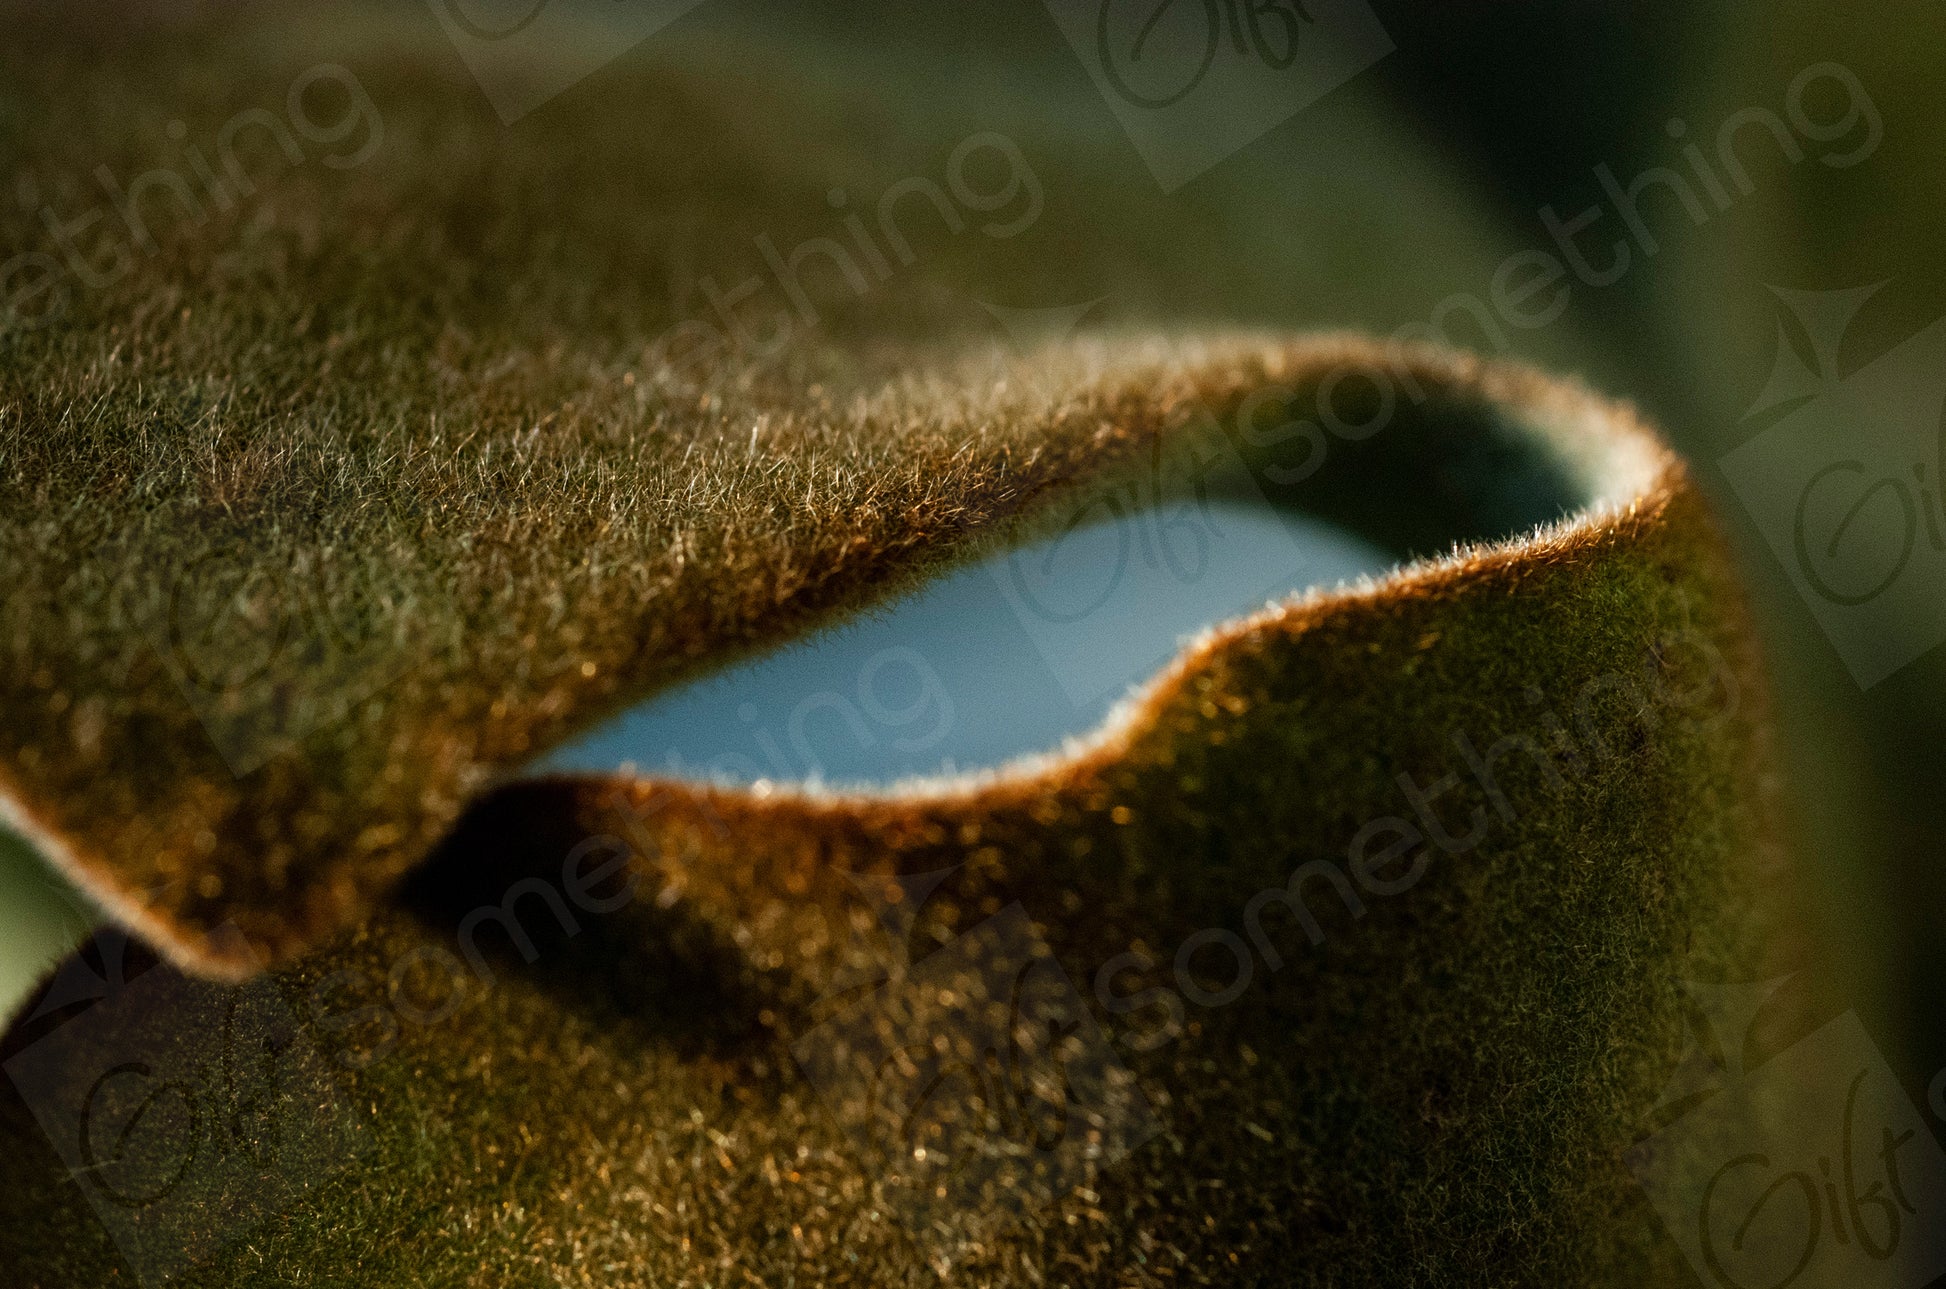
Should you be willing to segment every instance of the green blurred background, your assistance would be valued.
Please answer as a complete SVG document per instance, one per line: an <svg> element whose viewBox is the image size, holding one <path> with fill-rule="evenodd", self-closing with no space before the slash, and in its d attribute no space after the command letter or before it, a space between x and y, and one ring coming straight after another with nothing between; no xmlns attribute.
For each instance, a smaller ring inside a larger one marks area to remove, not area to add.
<svg viewBox="0 0 1946 1289"><path fill-rule="evenodd" d="M1773 287L1826 293L1883 282L1833 342L1839 371L1887 351L1946 314L1946 101L1940 83L1946 4L1885 4L1859 19L1801 0L1749 7L1720 3L1372 1L1396 49L1342 87L1172 193L1142 198L1260 229L1266 265L1200 263L1185 247L1181 298L1140 303L1131 316L1390 331L1429 318L1455 291L1482 295L1509 254L1552 245L1544 218L1612 204L1602 181L1686 164L1682 149L1746 108L1781 112L1794 77L1816 64L1839 64L1870 107L1826 152L1847 155L1877 122L1883 136L1856 165L1826 165L1816 149L1795 165L1751 141L1749 187L1695 219L1666 192L1641 201L1656 246L1605 287L1574 283L1561 316L1491 344L1455 322L1450 337L1581 374L1604 391L1636 401L1690 459L1742 554L1771 654L1796 836L1835 996L1858 1010L1917 1098L1946 1060L1946 1036L1931 1020L1946 1000L1946 871L1934 819L1946 750L1946 647L1933 649L1869 688L1855 682L1729 487L1718 461L1775 419L1749 410L1767 397L1783 340L1810 361L1825 331L1796 329ZM839 6L709 0L599 76L624 75L699 31L753 38L792 49L836 85L969 129L1002 129L1029 144L1056 111L1063 131L1095 132L1115 167L1139 174L1141 165L1040 0L923 9L873 0ZM0 841L0 999L10 1000L86 929L88 906L20 845ZM1808 109L1835 123L1856 107L1828 76ZM1050 212L1086 240L1088 212ZM1935 444L1915 440L1913 458L1937 462Z"/></svg>

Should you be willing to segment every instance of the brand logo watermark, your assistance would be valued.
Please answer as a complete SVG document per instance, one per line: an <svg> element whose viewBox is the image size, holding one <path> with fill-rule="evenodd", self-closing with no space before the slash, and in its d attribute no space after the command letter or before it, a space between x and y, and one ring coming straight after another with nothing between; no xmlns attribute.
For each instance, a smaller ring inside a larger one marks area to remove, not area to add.
<svg viewBox="0 0 1946 1289"><path fill-rule="evenodd" d="M1163 189L1178 188L1391 53L1394 44L1364 0L1046 0L1050 12Z"/></svg>
<svg viewBox="0 0 1946 1289"><path fill-rule="evenodd" d="M427 0L431 10L504 123L511 124L568 89L701 4L703 0Z"/></svg>
<svg viewBox="0 0 1946 1289"><path fill-rule="evenodd" d="M89 1006L8 1060L5 1069L68 1169L69 1174L143 1285L159 1285L233 1244L262 1222L288 1209L369 1147L369 1129L342 1102L337 1077L272 978L262 976L238 987L193 980L165 966L125 979L126 935L109 929L95 939L99 975L82 955L67 960L30 1023L58 1008L93 999Z"/></svg>
<svg viewBox="0 0 1946 1289"><path fill-rule="evenodd" d="M1946 447L1946 317L1850 371L1840 369L1839 346L1863 305L1883 283L1836 291L1776 290L1789 315L1779 323L1777 364L1750 416L1775 416L1775 422L1720 461L1727 478L1856 681L1867 688L1946 641L1946 511L1941 494L1942 449Z"/></svg>
<svg viewBox="0 0 1946 1289"><path fill-rule="evenodd" d="M1757 985L1691 989L1708 1016L1708 1047L1698 1042L1665 1093L1663 1107L1689 1106L1680 1116L1629 1151L1628 1163L1703 1284L1718 1289L1913 1289L1946 1270L1946 1246L1935 1237L1946 1217L1946 1155L1856 1015L1849 1011L1752 1069L1745 1066L1748 1033L1757 1010L1782 981Z"/></svg>

